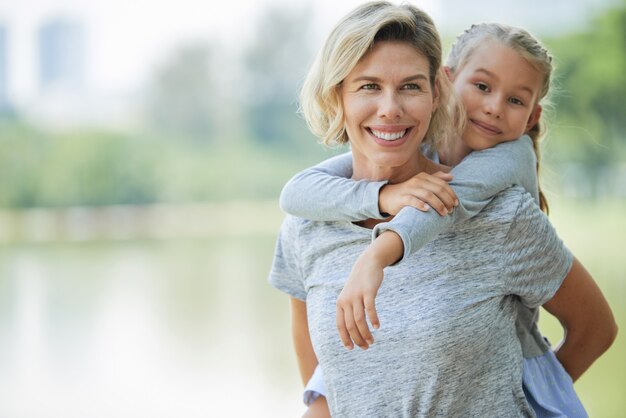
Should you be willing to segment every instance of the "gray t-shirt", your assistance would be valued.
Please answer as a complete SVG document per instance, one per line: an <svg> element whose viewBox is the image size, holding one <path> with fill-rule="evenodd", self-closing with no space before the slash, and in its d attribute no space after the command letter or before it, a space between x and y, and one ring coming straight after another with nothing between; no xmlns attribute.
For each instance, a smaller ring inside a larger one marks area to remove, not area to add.
<svg viewBox="0 0 626 418"><path fill-rule="evenodd" d="M433 210L422 212L411 207L405 207L389 222L379 224L372 230L373 238L385 230L393 230L402 238L404 246L404 259L421 248L439 234L478 214L493 198L497 193L513 185L522 186L538 203L537 163L531 139L524 134L520 139L499 144L491 148L470 153L452 171L454 178L450 183L459 200L459 205L451 215L442 217ZM280 206L285 212L302 218L325 221L336 220L358 221L369 218L382 219L378 206L379 189L387 182L356 181L349 178L352 174L352 155L347 153L328 160L312 168L296 174L284 187L280 199ZM529 358L544 354L549 348L537 328L538 310L520 306L517 325L517 333L522 345L524 356ZM421 150L430 158L436 160L436 153L426 147Z"/></svg>
<svg viewBox="0 0 626 418"><path fill-rule="evenodd" d="M550 299L571 267L572 255L563 245L545 216L522 188L512 188L501 193L480 213L451 232L444 233L399 264L388 268L376 302L382 328L373 332L377 342L367 350L345 350L339 338L335 325L336 300L355 261L370 242L371 231L346 221L322 222L287 216L281 228L269 280L273 286L299 299L306 301L311 339L326 382L331 413L334 417L534 416L522 390L522 355L514 324L519 303L535 308Z"/></svg>

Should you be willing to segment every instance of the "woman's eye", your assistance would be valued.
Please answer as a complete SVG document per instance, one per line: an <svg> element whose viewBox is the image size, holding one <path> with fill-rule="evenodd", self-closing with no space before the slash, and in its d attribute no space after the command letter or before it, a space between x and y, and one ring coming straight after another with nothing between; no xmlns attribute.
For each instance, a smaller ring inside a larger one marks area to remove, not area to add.
<svg viewBox="0 0 626 418"><path fill-rule="evenodd" d="M415 83L409 83L402 86L402 89L409 90L421 90L421 86Z"/></svg>
<svg viewBox="0 0 626 418"><path fill-rule="evenodd" d="M479 83L475 83L475 85L479 90L487 92L489 89L487 85L483 83L477 82Z"/></svg>
<svg viewBox="0 0 626 418"><path fill-rule="evenodd" d="M379 87L375 84L373 83L369 83L361 86L361 89L364 90L373 90L378 88Z"/></svg>

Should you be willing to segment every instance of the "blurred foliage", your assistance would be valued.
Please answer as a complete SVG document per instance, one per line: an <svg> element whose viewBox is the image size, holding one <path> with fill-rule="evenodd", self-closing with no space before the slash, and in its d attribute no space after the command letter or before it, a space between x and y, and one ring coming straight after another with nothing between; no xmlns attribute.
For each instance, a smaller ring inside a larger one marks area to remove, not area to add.
<svg viewBox="0 0 626 418"><path fill-rule="evenodd" d="M566 35L548 42L556 57L557 91L553 99L556 116L551 128L555 142L553 159L560 161L575 161L581 163L594 172L600 167L610 164L615 164L626 160L626 73L626 1L622 1L620 7L615 7L592 19L591 23L586 30Z"/></svg>
<svg viewBox="0 0 626 418"><path fill-rule="evenodd" d="M293 10L283 7L274 6L267 9L260 19L256 30L258 34L245 51L243 61L246 72L245 79L249 86L247 90L252 93L242 97L245 115L251 133L260 141L267 143L279 143L288 144L294 136L298 136L301 129L297 114L297 92L312 59L312 51L308 37L311 30L310 12L306 7L301 10Z"/></svg>
<svg viewBox="0 0 626 418"><path fill-rule="evenodd" d="M176 52L162 67L158 69L148 98L148 119L152 128L161 132L183 134L183 138L190 138L198 142L206 141L214 132L214 123L213 116L218 105L214 95L214 81L212 77L212 61L213 55L210 45L202 44L194 44L185 46Z"/></svg>
<svg viewBox="0 0 626 418"><path fill-rule="evenodd" d="M35 207L56 207L78 205L141 204L159 202L182 202L239 199L259 199L277 196L282 186L295 171L333 154L319 146L309 135L302 135L294 148L302 150L297 157L289 147L268 147L258 143L228 138L224 143L202 148L189 141L179 141L165 135L125 134L100 130L88 130L53 133L37 129L17 120L0 122L0 186L3 191L0 195L0 207L20 208ZM304 123L300 121L299 131L306 133Z"/></svg>
<svg viewBox="0 0 626 418"><path fill-rule="evenodd" d="M197 43L184 46L174 53L156 71L146 94L145 127L132 131L116 132L111 129L95 128L54 131L33 126L16 115L5 114L0 123L0 207L16 208L51 206L126 204L237 199L275 198L284 183L294 172L340 151L325 149L316 143L297 111L297 93L312 59L310 11L274 7L261 16L254 37L238 59L243 68L229 66L228 54L216 44ZM586 29L545 40L556 60L556 88L552 95L555 110L548 118L547 164L561 176L561 189L569 188L582 195L598 193L626 196L626 139L626 14L626 0L621 5L593 18Z"/></svg>

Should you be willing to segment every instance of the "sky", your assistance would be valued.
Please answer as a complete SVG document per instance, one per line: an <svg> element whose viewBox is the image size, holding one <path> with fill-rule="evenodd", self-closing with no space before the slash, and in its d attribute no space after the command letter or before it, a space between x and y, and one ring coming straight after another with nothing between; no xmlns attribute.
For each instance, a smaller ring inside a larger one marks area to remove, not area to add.
<svg viewBox="0 0 626 418"><path fill-rule="evenodd" d="M122 92L134 88L144 82L149 73L178 43L199 38L212 40L235 49L240 48L250 36L250 30L263 9L271 5L294 8L304 7L306 0L233 0L226 1L199 0L3 0L0 4L0 23L6 26L9 32L9 96L17 104L36 96L36 32L39 25L47 19L57 16L74 18L83 22L86 30L87 53L86 76L88 85L97 92ZM413 2L432 16L442 33L461 30L469 24L479 21L498 21L526 27L532 31L547 32L583 24L587 15L611 0L552 0L548 2L541 0L516 1L496 0L422 0ZM337 20L363 0L315 0L311 8L319 43Z"/></svg>

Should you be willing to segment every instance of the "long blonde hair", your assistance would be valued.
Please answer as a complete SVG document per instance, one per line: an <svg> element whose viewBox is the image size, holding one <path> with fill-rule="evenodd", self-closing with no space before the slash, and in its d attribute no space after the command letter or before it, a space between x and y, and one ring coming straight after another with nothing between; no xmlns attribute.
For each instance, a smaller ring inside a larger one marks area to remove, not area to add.
<svg viewBox="0 0 626 418"><path fill-rule="evenodd" d="M514 50L527 60L544 77L537 101L546 101L550 90L553 68L552 57L544 46L533 36L523 29L502 24L494 23L482 23L473 25L457 37L448 56L446 64L453 74L457 72L465 63L474 51L476 47L486 39L493 39ZM540 142L545 134L545 123L540 119L527 133L532 140L534 149L537 159L537 173L539 176L540 158ZM546 197L539 186L539 201L541 210L548 214L549 209Z"/></svg>
<svg viewBox="0 0 626 418"><path fill-rule="evenodd" d="M461 132L461 128L453 115L461 112L457 110L458 104L453 95L451 85L442 68L442 51L440 38L431 18L421 10L409 4L396 5L383 1L376 1L359 6L346 16L334 27L317 57L304 82L300 96L300 108L310 129L326 145L343 144L348 141L340 92L340 86L345 78L357 64L371 49L376 42L387 41L407 42L428 59L431 87L437 86L439 93L439 104L432 117L424 142L438 146Z"/></svg>

